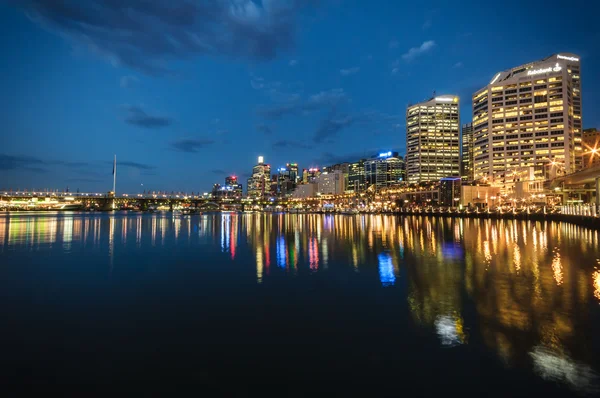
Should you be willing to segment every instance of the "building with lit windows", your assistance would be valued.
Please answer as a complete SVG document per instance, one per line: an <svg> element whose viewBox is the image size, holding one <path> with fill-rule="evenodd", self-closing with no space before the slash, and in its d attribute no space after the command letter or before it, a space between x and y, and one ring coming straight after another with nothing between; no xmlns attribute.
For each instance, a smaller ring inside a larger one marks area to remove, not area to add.
<svg viewBox="0 0 600 398"><path fill-rule="evenodd" d="M344 179L343 173L339 169L331 172L324 172L319 175L315 180L317 187L317 191L319 194L332 195L338 195L343 194L345 190Z"/></svg>
<svg viewBox="0 0 600 398"><path fill-rule="evenodd" d="M401 182L403 178L404 162L403 158L396 152L388 151L380 153L372 158L364 161L365 174L365 183L367 187L374 186L375 191L389 187L394 184Z"/></svg>
<svg viewBox="0 0 600 398"><path fill-rule="evenodd" d="M472 123L462 125L462 135L461 158L461 177L463 181L474 181L473 164L473 155L474 143L473 128Z"/></svg>
<svg viewBox="0 0 600 398"><path fill-rule="evenodd" d="M367 159L362 159L360 160L349 164L348 169L348 174L346 190L350 193L359 193L363 192L366 188L365 179L365 168L364 164Z"/></svg>
<svg viewBox="0 0 600 398"><path fill-rule="evenodd" d="M515 182L524 180L519 171L534 167L534 179L549 179L557 175L575 172L582 168L582 138L580 64L578 55L564 53L550 56L542 60L515 67L495 74L489 83L473 95L474 173L475 180L482 180L503 188L503 192L508 193L512 191Z"/></svg>
<svg viewBox="0 0 600 398"><path fill-rule="evenodd" d="M254 198L262 198L270 194L271 180L271 168L269 164L264 164L264 156L258 156L258 164L253 167L252 176L248 179L247 192L248 196Z"/></svg>
<svg viewBox="0 0 600 398"><path fill-rule="evenodd" d="M585 168L594 167L600 165L600 132L595 128L584 129L582 138L583 148L583 167Z"/></svg>
<svg viewBox="0 0 600 398"><path fill-rule="evenodd" d="M441 95L421 103L409 106L407 110L407 136L406 173L408 183L415 183L431 181L437 181L445 177L460 177L460 142L459 97L452 95Z"/></svg>
<svg viewBox="0 0 600 398"><path fill-rule="evenodd" d="M318 177L321 173L319 169L317 168L311 168L307 169L303 169L302 178L303 183L306 184L310 183L315 182L316 177Z"/></svg>
<svg viewBox="0 0 600 398"><path fill-rule="evenodd" d="M288 163L285 168L278 168L278 173L276 177L277 186L276 191L277 195L283 197L290 196L296 186L297 176L297 164L292 164Z"/></svg>

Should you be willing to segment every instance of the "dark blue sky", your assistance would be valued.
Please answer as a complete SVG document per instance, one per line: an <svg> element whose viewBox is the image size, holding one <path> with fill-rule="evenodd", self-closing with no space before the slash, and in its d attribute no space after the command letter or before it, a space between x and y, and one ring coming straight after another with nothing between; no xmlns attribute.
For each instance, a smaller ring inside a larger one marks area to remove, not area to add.
<svg viewBox="0 0 600 398"><path fill-rule="evenodd" d="M205 191L231 173L246 178L260 154L275 168L296 161L300 168L326 165L382 150L405 151L405 106L427 99L432 93L461 95L461 122L471 121L470 94L487 83L496 72L562 51L581 55L584 127L600 127L599 105L600 73L600 31L594 2L526 2L436 1L420 2L374 1L215 0L211 1L155 0L19 0L0 4L1 84L0 188L65 188L107 192L112 186L112 156L116 153L119 162L118 191L162 190Z"/></svg>

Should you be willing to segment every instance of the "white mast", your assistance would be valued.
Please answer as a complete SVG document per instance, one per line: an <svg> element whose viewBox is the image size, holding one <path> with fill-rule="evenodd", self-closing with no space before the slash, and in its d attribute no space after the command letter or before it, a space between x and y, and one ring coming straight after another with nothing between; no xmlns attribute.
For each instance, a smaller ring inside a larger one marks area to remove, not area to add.
<svg viewBox="0 0 600 398"><path fill-rule="evenodd" d="M116 154L114 155L113 172L113 194L116 194L116 158Z"/></svg>

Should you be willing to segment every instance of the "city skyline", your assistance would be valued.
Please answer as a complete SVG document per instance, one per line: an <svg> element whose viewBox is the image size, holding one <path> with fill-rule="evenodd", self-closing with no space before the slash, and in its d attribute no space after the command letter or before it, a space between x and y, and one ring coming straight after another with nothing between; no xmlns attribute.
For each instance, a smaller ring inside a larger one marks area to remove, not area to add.
<svg viewBox="0 0 600 398"><path fill-rule="evenodd" d="M144 10L158 20L157 33L196 32L194 22L208 22L215 29L201 38L211 51L190 45L174 48L162 41L149 48L150 31L137 31L140 41L114 41L109 45L84 24L95 20L89 8L70 2L63 10L34 0L19 8L0 6L3 23L3 45L8 55L2 82L14 95L5 99L1 116L5 126L0 165L0 186L18 188L46 187L106 191L112 186L112 155L117 153L120 170L117 191L165 190L210 191L211 185L233 174L245 183L257 156L263 155L274 171L292 161L302 169L367 158L384 149L406 155L405 114L407 106L429 99L433 92L460 96L460 124L472 120L471 95L488 83L496 72L564 52L581 56L583 105L583 128L599 127L597 94L600 83L593 69L599 57L594 45L598 38L584 31L586 15L577 23L566 18L564 30L546 32L542 39L536 34L545 13L554 15L563 5L536 11L539 18L527 25L514 24L514 32L502 31L508 12L499 11L483 24L476 17L460 20L459 14L440 3L435 10L395 7L376 9L347 2L318 2L301 8L298 1L281 13L248 1L245 8L226 11L216 1L214 19L203 21L203 14L191 12L193 21L183 21L176 12L183 2L175 2L167 10ZM104 30L122 23L103 1L96 1ZM220 29L231 28L243 47L214 41ZM242 39L240 23L247 23L255 39ZM451 26L444 19L448 11L459 21ZM145 16L133 11L128 14L131 23ZM365 26L362 36L353 32L357 22ZM266 22L275 14L281 23ZM527 36L532 40L510 40ZM348 11L339 16L340 7ZM472 47L483 49L473 54Z"/></svg>

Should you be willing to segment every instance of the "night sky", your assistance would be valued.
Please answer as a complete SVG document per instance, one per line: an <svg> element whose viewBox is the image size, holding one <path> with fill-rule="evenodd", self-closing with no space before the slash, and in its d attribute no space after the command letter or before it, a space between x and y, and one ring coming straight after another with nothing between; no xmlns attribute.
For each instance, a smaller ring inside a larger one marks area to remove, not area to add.
<svg viewBox="0 0 600 398"><path fill-rule="evenodd" d="M243 184L260 154L274 168L296 161L301 169L351 160L383 150L405 151L405 106L439 94L458 94L461 98L461 123L471 121L471 93L485 85L496 72L560 52L572 52L581 56L584 127L600 127L599 105L600 73L600 31L594 2L506 2L456 1L401 2L397 1L191 0L25 0L0 2L0 40L4 54L0 63L0 127L0 189L51 188L103 192L112 188L112 154L117 154L118 165L117 191L132 193L145 190L206 191L230 173L240 176Z"/></svg>

